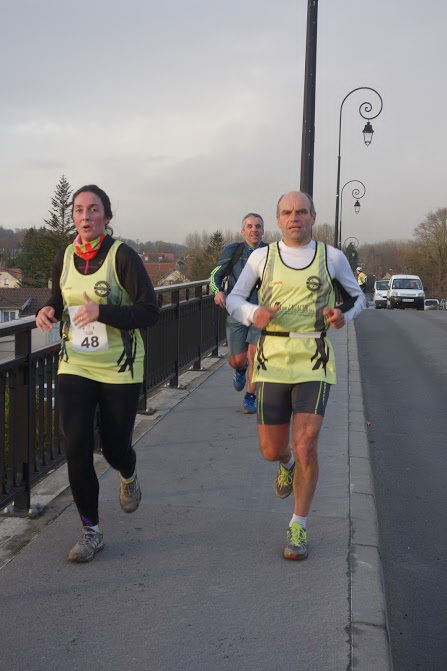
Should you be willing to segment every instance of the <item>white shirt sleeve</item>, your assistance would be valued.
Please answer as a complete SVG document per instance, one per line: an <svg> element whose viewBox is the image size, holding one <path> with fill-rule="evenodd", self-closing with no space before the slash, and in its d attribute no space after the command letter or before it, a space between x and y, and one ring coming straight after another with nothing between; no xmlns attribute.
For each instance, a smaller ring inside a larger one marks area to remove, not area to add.
<svg viewBox="0 0 447 671"><path fill-rule="evenodd" d="M252 323L254 313L259 306L246 301L257 281L262 278L262 274L265 266L267 256L268 246L254 250L251 254L235 285L226 300L226 308L229 314L238 321L248 326Z"/></svg>

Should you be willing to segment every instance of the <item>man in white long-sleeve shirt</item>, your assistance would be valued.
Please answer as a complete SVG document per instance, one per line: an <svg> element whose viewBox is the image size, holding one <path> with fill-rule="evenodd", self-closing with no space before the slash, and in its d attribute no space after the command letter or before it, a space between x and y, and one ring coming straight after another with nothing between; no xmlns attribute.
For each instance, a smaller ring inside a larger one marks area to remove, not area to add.
<svg viewBox="0 0 447 671"><path fill-rule="evenodd" d="M331 386L336 383L335 364L332 347L325 334L329 327L338 329L365 309L365 298L342 251L311 239L316 215L313 202L309 195L297 191L282 195L277 204L277 219L283 240L253 252L227 300L227 309L231 316L247 325L252 323L263 331L257 346L253 377L256 384L258 403L258 431L261 451L266 460L280 462L274 486L277 497L284 498L294 491L294 512L288 528L284 557L291 559L306 559L308 555L307 542L307 519L318 478L317 442ZM261 282L258 306L248 302L247 298L259 278ZM335 308L335 286L343 296L343 303ZM292 421L292 439L288 441Z"/></svg>

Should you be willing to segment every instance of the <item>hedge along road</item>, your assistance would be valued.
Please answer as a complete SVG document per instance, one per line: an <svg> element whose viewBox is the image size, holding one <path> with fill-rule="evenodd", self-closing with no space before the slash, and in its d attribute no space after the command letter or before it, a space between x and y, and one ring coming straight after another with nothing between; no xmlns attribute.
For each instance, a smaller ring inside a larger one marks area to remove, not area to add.
<svg viewBox="0 0 447 671"><path fill-rule="evenodd" d="M446 496L447 464L446 438L447 434L447 311L383 310L367 310L356 322L359 358L363 389L366 419L370 422L368 433L377 503L381 547L394 667L394 671L445 671L447 667L447 515Z"/></svg>

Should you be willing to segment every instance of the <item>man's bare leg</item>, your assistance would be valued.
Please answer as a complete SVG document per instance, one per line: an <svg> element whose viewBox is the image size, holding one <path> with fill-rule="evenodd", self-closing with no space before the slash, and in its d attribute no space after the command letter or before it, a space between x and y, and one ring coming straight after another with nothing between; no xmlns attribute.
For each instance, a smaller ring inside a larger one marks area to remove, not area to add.
<svg viewBox="0 0 447 671"><path fill-rule="evenodd" d="M291 460L291 450L289 444L290 424L288 424L272 425L258 424L259 445L264 458L268 461L278 461L285 465Z"/></svg>
<svg viewBox="0 0 447 671"><path fill-rule="evenodd" d="M304 517L308 515L316 488L319 473L319 469L317 447L317 443L323 419L321 416L317 415L302 413L294 414L292 426L292 448L295 458L296 466L294 480L294 514Z"/></svg>
<svg viewBox="0 0 447 671"><path fill-rule="evenodd" d="M229 356L228 359L229 364L232 368L236 370L243 370L247 362L247 351L244 351L238 354Z"/></svg>

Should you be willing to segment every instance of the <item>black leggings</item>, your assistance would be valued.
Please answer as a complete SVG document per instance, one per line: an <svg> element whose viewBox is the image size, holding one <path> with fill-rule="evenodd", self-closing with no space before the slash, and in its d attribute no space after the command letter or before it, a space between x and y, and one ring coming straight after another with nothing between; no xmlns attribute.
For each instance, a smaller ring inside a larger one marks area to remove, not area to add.
<svg viewBox="0 0 447 671"><path fill-rule="evenodd" d="M99 486L93 463L94 439L94 419L97 406L99 407L100 434L104 456L110 465L121 473L124 478L130 478L135 471L136 455L131 443L141 384L109 384L97 382L80 376L64 374L58 376L59 401L63 434L66 440L66 452L69 480L74 500L84 524L93 525L98 524L98 502Z"/></svg>

